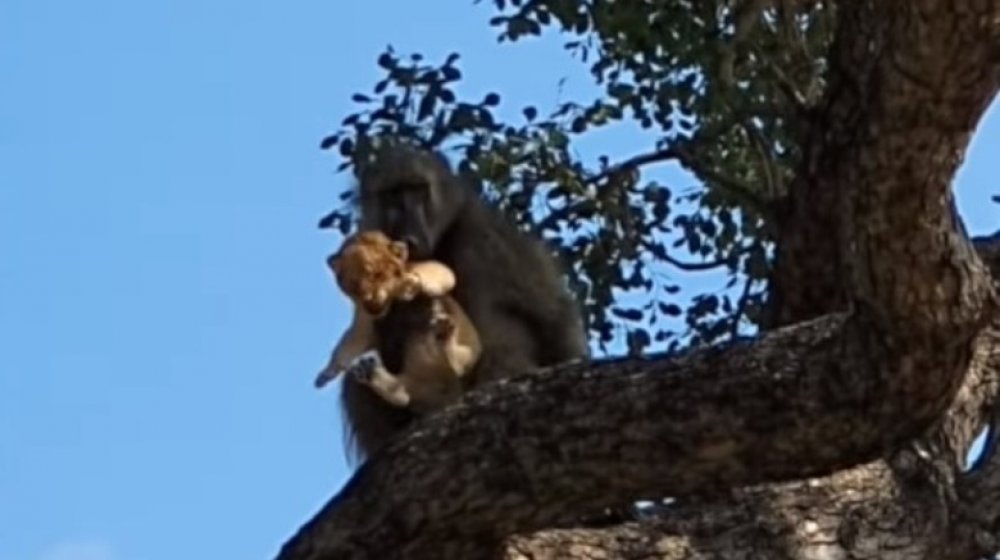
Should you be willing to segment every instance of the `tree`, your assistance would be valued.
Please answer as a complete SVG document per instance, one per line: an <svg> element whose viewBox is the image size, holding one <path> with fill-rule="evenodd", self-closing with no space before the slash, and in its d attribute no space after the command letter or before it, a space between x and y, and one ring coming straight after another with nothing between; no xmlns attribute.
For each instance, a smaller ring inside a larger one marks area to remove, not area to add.
<svg viewBox="0 0 1000 560"><path fill-rule="evenodd" d="M595 340L608 344L622 331L631 355L553 369L472 392L458 405L420 421L369 462L282 550L281 559L360 558L790 558L975 559L1000 552L1000 460L988 450L971 470L963 464L970 442L991 419L1000 382L1000 316L993 276L1000 274L1000 233L970 241L954 208L950 185L979 119L1000 88L1000 0L816 1L610 2L606 0L495 0L501 40L515 40L555 26L571 35L566 47L586 62L606 94L591 103L564 103L545 119L528 106L522 124L501 124L491 111L501 101L495 93L478 102L459 101L452 87L461 77L456 53L437 66L387 51L377 61L387 74L370 95L354 96L364 107L322 144L340 150L346 170L365 157L374 140L387 134L457 154L458 170L483 182L483 192L527 228L560 241L558 251L572 266L572 285L589 308L588 323ZM572 157L571 141L588 130L631 119L655 138L651 152L594 168ZM731 290L726 295L700 294L682 309L675 286L656 281L663 269L697 270L715 267L729 275ZM642 176L649 165L676 161L703 181L703 191L680 195ZM660 503L648 518L606 527L579 527L586 514L638 500ZM349 208L332 212L320 225L348 229ZM683 316L684 332L663 326ZM678 249L701 258L684 261Z"/></svg>

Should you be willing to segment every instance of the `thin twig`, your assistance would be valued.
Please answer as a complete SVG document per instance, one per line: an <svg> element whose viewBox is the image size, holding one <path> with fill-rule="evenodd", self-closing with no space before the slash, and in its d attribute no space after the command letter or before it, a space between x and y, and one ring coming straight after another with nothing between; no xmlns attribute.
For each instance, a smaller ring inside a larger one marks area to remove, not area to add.
<svg viewBox="0 0 1000 560"><path fill-rule="evenodd" d="M668 263L681 270L694 272L710 270L722 266L728 266L733 259L737 259L748 252L751 248L740 248L733 251L729 254L714 261L699 263L688 263L678 260L667 253L662 246L655 245L642 239L641 245L652 253L656 258Z"/></svg>
<svg viewBox="0 0 1000 560"><path fill-rule="evenodd" d="M719 56L717 79L723 87L728 87L734 82L734 69L737 49L752 32L769 0L747 0L736 10L733 35L729 41L720 41L716 48Z"/></svg>
<svg viewBox="0 0 1000 560"><path fill-rule="evenodd" d="M674 160L679 159L674 150L669 148L633 157L624 161L617 165L610 167L606 170L587 179L587 183L596 183L606 179L612 176L634 170L649 164Z"/></svg>
<svg viewBox="0 0 1000 560"><path fill-rule="evenodd" d="M533 227L538 231L543 231L549 228L553 228L558 225L558 221L562 219L569 220L570 215L574 209L574 204L568 204L567 206L561 209L553 210Z"/></svg>
<svg viewBox="0 0 1000 560"><path fill-rule="evenodd" d="M708 167L701 162L691 153L684 148L676 147L672 149L676 158L683 165L704 181L712 182L715 187L720 189L737 201L740 205L752 210L765 217L770 217L770 211L766 202L749 187L740 181Z"/></svg>
<svg viewBox="0 0 1000 560"><path fill-rule="evenodd" d="M685 263L665 254L662 258L665 262L685 271L705 271L720 267L728 264L728 259L720 259L711 262L697 263Z"/></svg>
<svg viewBox="0 0 1000 560"><path fill-rule="evenodd" d="M805 95L800 91L795 83L781 67L773 61L770 57L763 53L758 53L758 55L764 63L766 68L772 73L777 80L779 88L792 105L797 114L804 114L808 112L809 102Z"/></svg>
<svg viewBox="0 0 1000 560"><path fill-rule="evenodd" d="M703 181L710 182L716 187L722 190L743 206L753 210L766 218L771 213L766 202L749 187L736 179L714 170L703 164L690 152L685 148L675 146L630 158L617 165L586 179L587 183L595 184L605 180L615 175L635 170L642 166L665 161L676 161L691 171Z"/></svg>
<svg viewBox="0 0 1000 560"><path fill-rule="evenodd" d="M742 122L741 126L751 142L755 147L761 160L768 189L767 199L773 199L781 196L784 192L784 184L780 172L777 168L776 157L773 151L769 148L768 144L761 131L748 122Z"/></svg>
<svg viewBox="0 0 1000 560"><path fill-rule="evenodd" d="M732 340L737 340L739 335L739 325L743 315L745 314L747 300L750 292L751 287L754 281L752 278L747 278L744 288L737 303L737 307L733 316L730 332Z"/></svg>

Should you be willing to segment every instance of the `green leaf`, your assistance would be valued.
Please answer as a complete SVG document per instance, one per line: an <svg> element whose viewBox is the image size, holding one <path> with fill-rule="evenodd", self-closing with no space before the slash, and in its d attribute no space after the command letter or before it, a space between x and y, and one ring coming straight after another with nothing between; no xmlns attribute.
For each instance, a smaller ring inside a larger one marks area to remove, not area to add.
<svg viewBox="0 0 1000 560"><path fill-rule="evenodd" d="M495 121L491 113L488 110L482 109L478 111L478 118L480 123L484 128L491 129L495 127Z"/></svg>
<svg viewBox="0 0 1000 560"><path fill-rule="evenodd" d="M339 135L335 134L323 138L320 144L320 149L327 150L331 148L338 143L339 139Z"/></svg>
<svg viewBox="0 0 1000 560"><path fill-rule="evenodd" d="M640 309L623 308L613 307L610 312L621 319L632 321L638 321L642 319L643 314Z"/></svg>
<svg viewBox="0 0 1000 560"><path fill-rule="evenodd" d="M381 67L387 70L393 70L396 66L396 61L392 55L387 52L380 55L377 60L377 64Z"/></svg>
<svg viewBox="0 0 1000 560"><path fill-rule="evenodd" d="M333 224L335 219L335 213L330 213L320 219L318 223L318 229L326 229L330 228Z"/></svg>
<svg viewBox="0 0 1000 560"><path fill-rule="evenodd" d="M420 103L417 118L419 122L427 118L433 114L436 101L436 96L429 94L424 96Z"/></svg>
<svg viewBox="0 0 1000 560"><path fill-rule="evenodd" d="M650 337L647 331L638 329L635 330L629 330L626 335L626 343L630 355L640 355L644 349L650 345Z"/></svg>
<svg viewBox="0 0 1000 560"><path fill-rule="evenodd" d="M344 157L350 157L354 150L354 145L353 141L349 138L345 138L340 144L339 149L340 154Z"/></svg>
<svg viewBox="0 0 1000 560"><path fill-rule="evenodd" d="M658 302L658 306L660 311L664 314L670 316L680 316L683 312L679 306L675 304L669 304L661 302Z"/></svg>

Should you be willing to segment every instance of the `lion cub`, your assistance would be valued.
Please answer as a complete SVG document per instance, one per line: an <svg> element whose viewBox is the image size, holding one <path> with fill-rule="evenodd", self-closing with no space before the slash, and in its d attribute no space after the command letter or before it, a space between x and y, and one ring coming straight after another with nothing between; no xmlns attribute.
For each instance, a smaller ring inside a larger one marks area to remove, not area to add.
<svg viewBox="0 0 1000 560"><path fill-rule="evenodd" d="M315 385L320 388L344 371L369 387L387 402L400 407L408 407L417 412L428 412L444 406L461 394L461 379L476 364L482 350L478 333L464 311L448 293L455 287L455 275L446 265L433 261L409 263L406 244L392 240L380 232L364 232L349 238L339 253L330 257L328 263L339 286L355 305L352 322L334 349L329 364L316 376ZM395 375L384 366L378 353L374 351L376 340L374 322L386 315L395 301L413 301L418 298L425 299L417 307L403 334L403 357L401 371Z"/></svg>

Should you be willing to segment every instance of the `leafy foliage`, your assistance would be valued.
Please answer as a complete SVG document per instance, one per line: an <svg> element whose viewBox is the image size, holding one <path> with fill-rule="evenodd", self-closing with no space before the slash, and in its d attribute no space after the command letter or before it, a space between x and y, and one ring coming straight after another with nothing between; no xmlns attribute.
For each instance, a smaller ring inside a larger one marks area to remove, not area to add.
<svg viewBox="0 0 1000 560"><path fill-rule="evenodd" d="M340 153L340 170L362 167L377 143L390 138L448 152L457 169L518 224L549 240L570 271L569 283L586 307L588 328L600 347L622 341L631 353L719 341L753 328L762 318L776 209L800 155L797 126L808 114L822 85L825 61L814 53L825 53L833 16L827 3L789 0L696 2L659 0L626 3L604 0L494 0L498 14L490 20L502 41L515 41L556 27L569 37L564 47L588 67L604 95L590 102L563 102L547 113L532 105L521 109L519 122L501 123L496 111L503 99L495 92L475 101L459 97L460 55L453 52L438 64L427 63L419 53L404 57L390 47L376 59L385 76L367 93L352 96L361 109L344 119L339 130L322 141L321 147ZM588 165L573 154L573 141L590 130L629 121L656 135L651 151L614 164L604 155ZM705 188L681 193L642 176L645 167L658 162L676 162L695 174ZM677 272L719 271L728 281L721 292L697 294L684 304L679 286L669 278ZM353 223L352 191L341 193L342 205L319 222L347 234Z"/></svg>

